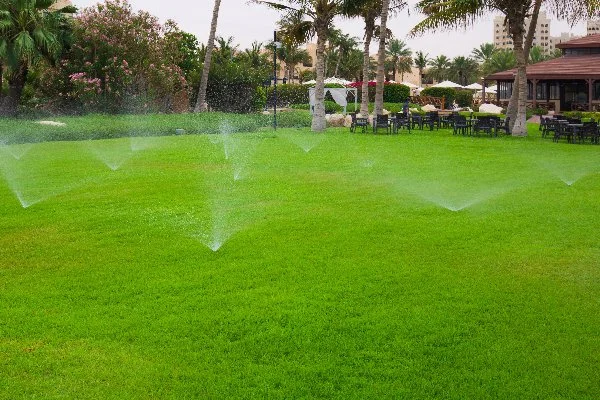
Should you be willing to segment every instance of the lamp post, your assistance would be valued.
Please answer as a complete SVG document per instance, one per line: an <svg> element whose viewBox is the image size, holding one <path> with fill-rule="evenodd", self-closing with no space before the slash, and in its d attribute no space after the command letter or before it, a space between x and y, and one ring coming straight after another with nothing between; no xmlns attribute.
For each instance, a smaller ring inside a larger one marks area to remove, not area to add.
<svg viewBox="0 0 600 400"><path fill-rule="evenodd" d="M274 31L274 35L273 50L274 48L273 57L273 69L274 91L273 114L273 125L275 131L277 128L277 82L278 78L277 77L277 48L281 48L282 44L277 41L277 31Z"/></svg>

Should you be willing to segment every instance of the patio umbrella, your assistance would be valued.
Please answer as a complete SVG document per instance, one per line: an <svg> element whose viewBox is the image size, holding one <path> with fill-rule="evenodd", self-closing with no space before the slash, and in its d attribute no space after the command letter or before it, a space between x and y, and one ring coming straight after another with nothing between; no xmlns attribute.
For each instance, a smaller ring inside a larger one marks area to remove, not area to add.
<svg viewBox="0 0 600 400"><path fill-rule="evenodd" d="M414 89L418 88L418 86L412 83L406 81L402 81L404 82L401 82L401 84L410 88L410 89Z"/></svg>
<svg viewBox="0 0 600 400"><path fill-rule="evenodd" d="M478 90L482 90L483 86L480 84L476 82L464 87L465 89Z"/></svg>
<svg viewBox="0 0 600 400"><path fill-rule="evenodd" d="M308 80L310 81L306 81L301 84L305 85L309 85L316 84L316 80Z"/></svg>
<svg viewBox="0 0 600 400"><path fill-rule="evenodd" d="M447 81L444 81L432 86L432 87L441 88L462 88L464 87L460 85L451 81Z"/></svg>
<svg viewBox="0 0 600 400"><path fill-rule="evenodd" d="M333 77L329 77L331 78L326 78L324 81L325 84L335 84L348 85L346 84L352 83L351 82L341 78Z"/></svg>

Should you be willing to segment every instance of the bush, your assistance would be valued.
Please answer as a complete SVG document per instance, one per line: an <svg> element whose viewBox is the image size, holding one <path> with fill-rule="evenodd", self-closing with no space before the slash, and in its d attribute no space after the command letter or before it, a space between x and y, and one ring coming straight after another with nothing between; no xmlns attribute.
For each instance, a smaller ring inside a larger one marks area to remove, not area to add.
<svg viewBox="0 0 600 400"><path fill-rule="evenodd" d="M261 85L264 80L261 73L250 69L241 69L231 62L230 64L224 64L211 68L207 88L207 102L212 109L224 112L247 113L255 111L262 105L262 93L257 90Z"/></svg>
<svg viewBox="0 0 600 400"><path fill-rule="evenodd" d="M305 104L309 102L309 88L307 85L297 84L287 84L283 85L277 85L277 106L288 106L292 104ZM267 87L267 92L266 96L268 105L272 106L274 98L274 87L272 86Z"/></svg>
<svg viewBox="0 0 600 400"><path fill-rule="evenodd" d="M461 90L460 91L456 91L456 96L455 100L459 107L471 107L473 104L473 91Z"/></svg>
<svg viewBox="0 0 600 400"><path fill-rule="evenodd" d="M400 84L385 84L384 87L383 101L389 103L403 103L407 100L410 95L410 88L404 85Z"/></svg>
<svg viewBox="0 0 600 400"><path fill-rule="evenodd" d="M430 87L421 91L421 96L429 96L436 97L440 98L445 97L445 107L448 108L451 106L456 98L457 91L452 88L440 88Z"/></svg>

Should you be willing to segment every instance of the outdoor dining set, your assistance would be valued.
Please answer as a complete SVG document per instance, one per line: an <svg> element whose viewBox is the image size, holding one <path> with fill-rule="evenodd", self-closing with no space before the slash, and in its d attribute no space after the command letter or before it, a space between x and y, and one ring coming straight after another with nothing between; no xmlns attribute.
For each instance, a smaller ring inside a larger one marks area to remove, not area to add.
<svg viewBox="0 0 600 400"><path fill-rule="evenodd" d="M569 143L585 143L588 139L591 144L600 144L600 133L598 124L594 119L584 120L577 118L570 118L560 115L553 116L542 116L540 122L540 130L542 133L542 137L552 137L553 141L557 142L564 138Z"/></svg>
<svg viewBox="0 0 600 400"><path fill-rule="evenodd" d="M349 131L354 132L360 128L363 133L367 132L370 128L373 133L383 130L389 134L394 134L403 129L410 133L412 129L418 129L422 130L426 128L433 132L434 129L447 128L452 129L454 135L460 134L465 136L472 135L478 136L482 133L492 136L498 136L498 133L508 133L508 118L503 119L498 116L485 116L473 117L472 112L468 117L457 112L453 112L449 114L440 114L437 110L423 114L394 113L387 115L376 115L370 124L369 118L359 116L355 113L350 114L352 118L352 122Z"/></svg>

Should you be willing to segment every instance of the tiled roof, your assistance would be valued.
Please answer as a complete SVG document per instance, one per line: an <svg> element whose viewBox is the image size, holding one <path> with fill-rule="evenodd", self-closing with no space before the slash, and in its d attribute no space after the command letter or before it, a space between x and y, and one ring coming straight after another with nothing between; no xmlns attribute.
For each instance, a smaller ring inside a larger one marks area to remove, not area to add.
<svg viewBox="0 0 600 400"><path fill-rule="evenodd" d="M555 47L560 49L567 48L585 48L600 47L600 34L594 34L575 39L565 42L557 44Z"/></svg>
<svg viewBox="0 0 600 400"><path fill-rule="evenodd" d="M527 79L600 79L600 53L593 55L586 55L580 56L570 55L527 66ZM512 69L506 71L500 72L487 76L485 80L513 80L516 73L516 69ZM592 35L597 36L600 40L600 35Z"/></svg>

